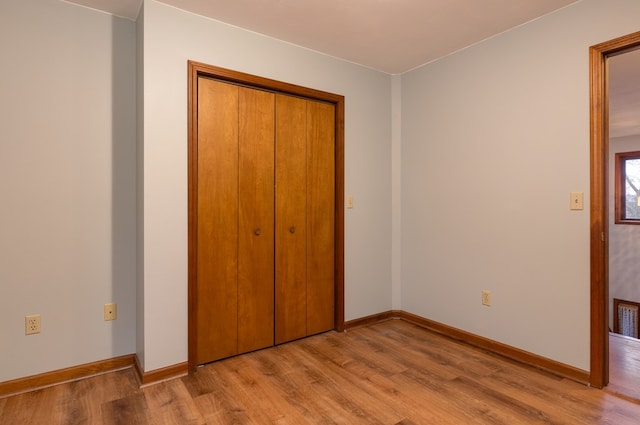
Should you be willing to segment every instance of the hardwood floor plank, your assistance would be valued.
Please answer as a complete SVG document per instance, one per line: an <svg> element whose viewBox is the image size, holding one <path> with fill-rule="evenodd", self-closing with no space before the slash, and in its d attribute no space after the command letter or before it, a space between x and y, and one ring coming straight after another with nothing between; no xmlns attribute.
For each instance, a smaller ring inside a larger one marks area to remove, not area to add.
<svg viewBox="0 0 640 425"><path fill-rule="evenodd" d="M350 394L357 394L361 392L372 397L374 401L368 401L368 405L378 406L383 409L396 412L400 416L410 416L422 423L433 423L437 417L429 412L424 412L423 403L417 402L403 392L387 377L388 373L378 373L381 369L377 366L371 366L371 362L357 362L358 356L347 356L340 354L346 351L347 347L342 344L340 338L334 338L336 334L330 333L323 335L327 339L316 338L304 340L303 345L311 345L315 350L308 353L321 359L323 364L328 365L322 369L329 374L339 383L346 381L351 385L356 385L353 389L343 388L343 392ZM357 340L349 339L349 352L361 350ZM397 366L398 372L404 370L404 366ZM389 423L395 423L390 419Z"/></svg>
<svg viewBox="0 0 640 425"><path fill-rule="evenodd" d="M237 388L239 398L243 400L243 405L250 418L260 418L254 423L269 424L307 423L305 419L299 412L288 409L289 402L285 395L278 392L266 382L265 378L255 366L249 361L250 355L238 357L234 361L221 364L225 372L229 385L233 388ZM272 379L268 375L266 379Z"/></svg>
<svg viewBox="0 0 640 425"><path fill-rule="evenodd" d="M225 362L231 361L234 359L227 359L220 362L214 363L216 367L207 367L199 371L195 374L211 374L207 382L215 384L208 388L212 390L197 397L194 400L206 424L251 424L253 423L247 414L245 407L241 399L237 397L232 388L224 371L221 371L221 365Z"/></svg>
<svg viewBox="0 0 640 425"><path fill-rule="evenodd" d="M96 403L92 403L92 399L105 399L104 394L104 385L97 387L95 385L96 379L91 378L78 381L71 382L66 385L65 395L58 405L63 418L61 423L78 425L81 424L92 424L101 423L102 419L101 406Z"/></svg>
<svg viewBox="0 0 640 425"><path fill-rule="evenodd" d="M519 423L554 423L546 412L534 406L530 403L513 397L503 389L499 390L494 389L486 385L481 382L464 376L460 376L451 382L450 388L454 388L472 399L484 399L491 410L501 412L505 417L509 419L508 423L514 424Z"/></svg>
<svg viewBox="0 0 640 425"><path fill-rule="evenodd" d="M64 390L57 387L52 387L21 394L7 398L3 413L0 417L0 423L5 424L30 424L43 425L53 423L62 423L63 418L62 413L57 407Z"/></svg>
<svg viewBox="0 0 640 425"><path fill-rule="evenodd" d="M275 347L273 351L265 350L249 355L249 360L255 361L256 369L265 376L269 378L268 382L273 386L273 390L281 394L287 401L289 406L293 407L298 414L305 418L306 423L328 424L349 423L347 419L350 415L340 406L334 406L327 398L326 391L318 391L311 383L304 367L293 355L291 348L295 346L295 342L282 346ZM277 353L277 357L272 356Z"/></svg>
<svg viewBox="0 0 640 425"><path fill-rule="evenodd" d="M170 425L174 424L193 425L201 425L205 423L194 400L193 400L184 384L181 380L174 381L169 381L146 387L142 389L148 407L151 423L159 425Z"/></svg>
<svg viewBox="0 0 640 425"><path fill-rule="evenodd" d="M452 339L445 338L432 332L428 332L416 325L397 327L393 321L387 321L388 330L384 335L386 345L391 349L399 349L398 361L404 361L411 358L415 361L411 368L419 367L427 362L430 364L430 369L444 378L451 379L463 372L476 375L486 375L494 371L497 366L491 363L489 369L484 362L485 356L478 356L479 351L473 350L465 350L468 346ZM389 339L397 343L398 344L389 344Z"/></svg>
<svg viewBox="0 0 640 425"><path fill-rule="evenodd" d="M442 366L442 371L450 371L450 365L456 365L455 370L459 370L468 374L473 374L479 376L485 376L494 372L502 366L498 363L489 361L485 352L478 350L468 350L469 346L456 340L445 338L433 332L427 332L422 328L416 325L405 327L395 327L393 321L388 321L387 325L391 327L385 337L397 341L399 347L410 349L421 359L422 364L425 360L425 356L436 365Z"/></svg>
<svg viewBox="0 0 640 425"><path fill-rule="evenodd" d="M334 372L334 379L338 382L344 381L350 383L353 389L343 383L342 391L348 394L361 393L371 396L368 398L362 397L359 401L363 410L370 410L376 414L381 408L393 411L396 415L422 423L439 423L443 417L457 417L456 413L440 411L431 404L425 404L425 400L429 400L433 398L431 393L420 398L421 391L406 391L391 380L396 374L389 376L378 373L379 367L371 367L366 363L352 361L339 367L335 365L336 370L331 372L330 368L325 368L325 373ZM313 353L314 357L322 357L320 350ZM392 418L388 418L384 423L396 423ZM403 367L398 373L401 373L407 369ZM420 390L425 390L424 386Z"/></svg>
<svg viewBox="0 0 640 425"><path fill-rule="evenodd" d="M316 391L324 396L332 405L341 407L351 419L352 423L387 424L401 420L403 416L394 407L381 405L378 401L380 389L369 386L369 391L362 391L363 387L367 385L364 381L357 379L355 375L349 374L348 370L331 362L329 358L322 356L311 341L303 340L298 342L291 347L305 366L307 379L310 385L316 387ZM357 364L357 361L347 363L347 365ZM373 367L377 372L381 369Z"/></svg>
<svg viewBox="0 0 640 425"><path fill-rule="evenodd" d="M594 389L472 347L400 320L391 320L352 329L345 333L330 332L205 365L194 374L139 389L133 368L0 399L0 425L44 424L139 425L153 424L222 425L236 424L267 425L367 424L402 425L431 424L454 425L464 424L477 425L493 424L518 425L544 424L591 425L607 424L626 425L639 423L640 406L602 390Z"/></svg>
<svg viewBox="0 0 640 425"><path fill-rule="evenodd" d="M196 397L214 392L218 388L218 384L215 380L213 374L207 372L211 370L204 367L199 367L195 373L180 378L191 397L195 399Z"/></svg>
<svg viewBox="0 0 640 425"><path fill-rule="evenodd" d="M566 423L570 424L579 423L580 418L587 423L594 423L598 418L584 414L590 410L585 410L584 402L569 394L577 388L582 388L584 385L569 381L562 381L568 385L553 386L545 385L550 380L543 374L539 374L542 379L536 379L538 374L533 374L524 367L513 367L496 373L482 382L493 391L501 391L507 393L519 403L525 403L536 409L543 411L550 419L550 423ZM558 400L566 401L558 404Z"/></svg>
<svg viewBox="0 0 640 425"><path fill-rule="evenodd" d="M610 380L609 385L605 388L612 393L621 395L629 399L640 403L640 371L640 340L633 338L611 333L609 338L610 344L609 343Z"/></svg>
<svg viewBox="0 0 640 425"><path fill-rule="evenodd" d="M123 398L110 401L102 404L103 422L106 425L145 425L153 423L148 419L148 407L145 399L143 393L138 393Z"/></svg>

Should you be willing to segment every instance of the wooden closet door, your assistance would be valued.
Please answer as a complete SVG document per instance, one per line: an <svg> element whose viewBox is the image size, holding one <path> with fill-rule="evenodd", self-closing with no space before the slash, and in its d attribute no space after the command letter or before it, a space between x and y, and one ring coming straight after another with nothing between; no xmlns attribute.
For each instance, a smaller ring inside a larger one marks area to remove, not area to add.
<svg viewBox="0 0 640 425"><path fill-rule="evenodd" d="M200 364L273 345L274 339L274 94L204 78L200 78L198 112L198 292L197 297L198 363Z"/></svg>
<svg viewBox="0 0 640 425"><path fill-rule="evenodd" d="M333 104L316 101L307 101L307 136L307 250L307 336L334 329L335 286L334 282L335 268L335 122L335 108Z"/></svg>
<svg viewBox="0 0 640 425"><path fill-rule="evenodd" d="M276 259L275 287L276 289L275 342L277 344L306 336L306 311L307 307L306 292L306 247L306 193L307 189L306 164L307 159L306 146L306 138L307 100L277 93L276 98Z"/></svg>
<svg viewBox="0 0 640 425"><path fill-rule="evenodd" d="M263 91L242 87L239 90L239 202L238 297L238 352L242 353L274 345L274 209L275 205L274 172L274 128L275 94Z"/></svg>
<svg viewBox="0 0 640 425"><path fill-rule="evenodd" d="M276 99L276 333L275 343L280 343L333 329L335 312L334 276L335 271L335 110L332 104L277 94Z"/></svg>
<svg viewBox="0 0 640 425"><path fill-rule="evenodd" d="M238 87L206 78L200 77L198 83L197 202L197 338L197 363L200 364L237 354L237 311L238 289L237 281L238 259L238 104L239 98Z"/></svg>

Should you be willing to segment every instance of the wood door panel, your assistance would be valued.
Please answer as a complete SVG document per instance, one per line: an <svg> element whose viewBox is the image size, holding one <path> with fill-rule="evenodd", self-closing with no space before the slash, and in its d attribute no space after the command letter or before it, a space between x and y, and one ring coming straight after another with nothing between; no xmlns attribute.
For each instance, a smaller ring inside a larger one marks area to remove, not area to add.
<svg viewBox="0 0 640 425"><path fill-rule="evenodd" d="M334 328L335 284L334 280L335 268L335 129L335 112L334 105L316 101L308 101L307 112L307 231L307 335L326 331Z"/></svg>
<svg viewBox="0 0 640 425"><path fill-rule="evenodd" d="M276 98L276 254L276 305L275 340L277 344L306 336L306 120L306 101L300 98L278 94Z"/></svg>
<svg viewBox="0 0 640 425"><path fill-rule="evenodd" d="M242 353L273 345L274 341L274 166L274 125L275 97L273 93L242 87L240 89L239 131L239 207L238 319L238 352Z"/></svg>
<svg viewBox="0 0 640 425"><path fill-rule="evenodd" d="M198 218L197 237L197 363L201 364L232 355L237 354L237 280L238 250L237 236L238 230L238 129L238 87L200 77L198 81L198 124L197 169L198 188L197 193L197 214Z"/></svg>
<svg viewBox="0 0 640 425"><path fill-rule="evenodd" d="M331 329L344 330L344 204L344 96L293 85L196 62L189 61L188 97L189 275L189 370L194 373L197 365ZM262 99L271 97L271 114ZM260 162L263 157L271 157L271 164ZM267 139L272 132L270 153Z"/></svg>

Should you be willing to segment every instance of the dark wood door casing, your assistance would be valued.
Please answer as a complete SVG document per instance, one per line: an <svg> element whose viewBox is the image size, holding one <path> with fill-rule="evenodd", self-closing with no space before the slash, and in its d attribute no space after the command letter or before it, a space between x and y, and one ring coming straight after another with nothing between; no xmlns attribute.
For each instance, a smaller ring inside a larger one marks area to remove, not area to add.
<svg viewBox="0 0 640 425"><path fill-rule="evenodd" d="M590 288L591 296L590 310L591 314L590 327L590 385L601 388L607 385L609 380L608 333L608 230L607 173L608 167L607 163L609 142L608 137L608 91L607 58L640 47L640 31L590 47L589 53L590 61L590 183L590 259L591 277Z"/></svg>

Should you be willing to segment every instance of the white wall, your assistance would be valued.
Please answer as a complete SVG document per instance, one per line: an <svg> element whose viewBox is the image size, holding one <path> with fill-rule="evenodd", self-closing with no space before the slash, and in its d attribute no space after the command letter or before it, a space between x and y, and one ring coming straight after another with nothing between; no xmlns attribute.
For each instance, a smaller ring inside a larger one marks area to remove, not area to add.
<svg viewBox="0 0 640 425"><path fill-rule="evenodd" d="M569 211L569 191L585 191L585 205L589 204L588 46L639 30L640 3L635 0L586 0L404 75L393 77L147 0L137 24L56 0L0 2L0 47L4 60L1 72L0 191L3 197L0 227L0 382L137 351L146 371L187 361L187 59L346 95L346 194L355 195L355 209L345 211L345 288L347 320L398 308L587 370L589 366L589 211ZM33 336L23 336L25 314L42 313L43 333ZM102 322L102 304L118 302L118 321ZM480 306L480 290L492 290L494 306ZM138 34L138 100L136 104L136 30ZM138 157L136 161L136 107L138 112ZM138 195L136 215L136 163Z"/></svg>
<svg viewBox="0 0 640 425"><path fill-rule="evenodd" d="M402 75L394 75L392 78L391 123L392 121L392 148L391 157L392 201L391 209L392 213L392 243L391 249L392 255L392 288L391 299L392 309L397 310L402 309L402 215L402 142Z"/></svg>
<svg viewBox="0 0 640 425"><path fill-rule="evenodd" d="M589 46L639 30L640 3L636 0L586 0L403 75L402 108L402 259L402 305L404 310L582 369L589 370L589 181ZM569 192L584 191L585 211L569 211ZM482 307L480 295L483 289L492 290L493 307Z"/></svg>
<svg viewBox="0 0 640 425"><path fill-rule="evenodd" d="M609 146L609 191L608 202L609 212L608 216L609 222L609 309L610 328L613 329L613 298L631 301L640 302L640 252L640 225L615 224L615 205L614 201L615 185L615 154L621 152L640 151L640 135L611 138Z"/></svg>
<svg viewBox="0 0 640 425"><path fill-rule="evenodd" d="M0 382L135 352L135 23L56 0L0 1L0 51L2 55L0 88L0 260ZM24 315L40 313L42 318L42 333L24 336ZM118 319L113 322L103 322L103 303L118 303Z"/></svg>
<svg viewBox="0 0 640 425"><path fill-rule="evenodd" d="M140 264L143 276L138 284L144 288L144 344L137 349L147 371L187 361L187 60L193 60L346 96L345 129L345 192L354 195L354 209L345 211L345 315L347 320L389 310L391 306L391 82L390 76L176 9L152 0L146 0L144 8L144 142L143 175L144 257Z"/></svg>

